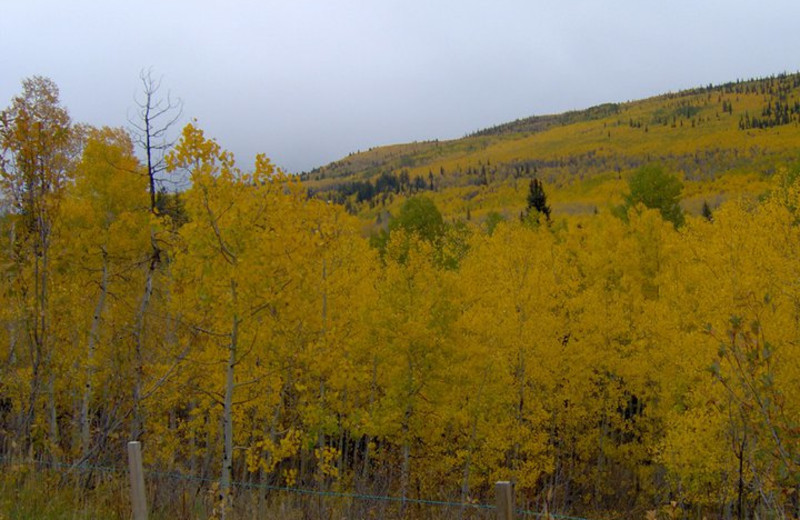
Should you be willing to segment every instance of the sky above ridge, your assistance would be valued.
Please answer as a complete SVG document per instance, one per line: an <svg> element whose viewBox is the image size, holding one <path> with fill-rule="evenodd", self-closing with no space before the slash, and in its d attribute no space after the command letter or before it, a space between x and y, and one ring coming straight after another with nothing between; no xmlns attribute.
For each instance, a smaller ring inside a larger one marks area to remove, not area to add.
<svg viewBox="0 0 800 520"><path fill-rule="evenodd" d="M356 151L399 142L458 138L473 131L523 117L578 109L606 102L620 102L687 88L800 70L799 2L795 0L593 0L459 0L288 0L282 1L118 0L0 0L0 109L21 91L21 80L34 74L54 79L73 120L96 125L124 126L135 108L134 97L141 88L139 73L145 68L162 81L162 91L183 100L183 123L195 118L206 133L235 154L241 167L247 167L261 151L289 172L307 171Z"/></svg>

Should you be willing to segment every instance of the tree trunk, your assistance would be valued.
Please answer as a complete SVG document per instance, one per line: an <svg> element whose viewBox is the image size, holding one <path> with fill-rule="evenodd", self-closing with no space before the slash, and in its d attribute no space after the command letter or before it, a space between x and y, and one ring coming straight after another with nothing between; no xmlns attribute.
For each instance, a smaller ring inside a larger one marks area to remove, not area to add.
<svg viewBox="0 0 800 520"><path fill-rule="evenodd" d="M12 319L8 320L7 327L9 342L9 351L7 359L7 364L6 368L10 371L17 359L18 333L18 317ZM16 241L16 227L14 222L12 220L10 227L8 244L9 244L8 258L13 258L14 254L14 245Z"/></svg>
<svg viewBox="0 0 800 520"><path fill-rule="evenodd" d="M407 507L406 500L408 497L408 485L410 477L410 426L409 424L412 412L410 405L406 410L402 427L402 436L403 440L402 451L402 462L400 479L401 491L401 517L405 517L406 507Z"/></svg>
<svg viewBox="0 0 800 520"><path fill-rule="evenodd" d="M144 366L144 351L146 316L149 307L153 289L153 279L158 263L158 251L155 246L146 275L145 288L136 317L136 323L134 331L135 350L134 355L134 377L132 397L133 415L131 429L131 440L138 440L143 431L144 423L141 410L141 401Z"/></svg>
<svg viewBox="0 0 800 520"><path fill-rule="evenodd" d="M50 370L47 387L48 407L48 416L50 444L51 457L56 461L58 460L58 456L60 440L59 430L57 418L57 407L55 399L55 375L54 371ZM47 366L51 366L49 362Z"/></svg>
<svg viewBox="0 0 800 520"><path fill-rule="evenodd" d="M232 420L233 394L235 382L235 371L237 350L239 318L237 312L237 286L235 281L231 279L231 290L233 313L232 326L228 351L223 417L223 425L224 449L220 482L221 519L226 520L231 503L231 485L233 442L233 425Z"/></svg>
<svg viewBox="0 0 800 520"><path fill-rule="evenodd" d="M743 462L744 450L746 443L746 432L743 432L742 440L737 454L738 462L738 479L737 502L737 519L742 520L744 516L744 485Z"/></svg>
<svg viewBox="0 0 800 520"><path fill-rule="evenodd" d="M45 358L45 344L47 320L46 314L47 290L47 249L46 234L41 228L43 220L40 215L37 222L40 229L38 241L34 246L34 302L33 315L28 318L28 329L30 338L31 362L32 370L28 408L27 414L23 424L23 438L28 448L32 448L31 430L36 420L36 409L41 387L41 375L48 369L44 366Z"/></svg>
<svg viewBox="0 0 800 520"><path fill-rule="evenodd" d="M94 365L95 350L99 339L99 329L108 289L108 265L107 254L103 250L103 260L101 284L100 291L94 313L87 343L85 383L80 413L81 459L85 461L88 457L91 439L91 422L89 418L89 409L91 404L93 379L96 369Z"/></svg>

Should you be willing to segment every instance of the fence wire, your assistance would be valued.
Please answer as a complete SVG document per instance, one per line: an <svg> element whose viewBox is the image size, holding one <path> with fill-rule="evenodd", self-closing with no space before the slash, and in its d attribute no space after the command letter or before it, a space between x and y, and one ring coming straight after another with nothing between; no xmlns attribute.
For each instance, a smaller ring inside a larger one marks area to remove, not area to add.
<svg viewBox="0 0 800 520"><path fill-rule="evenodd" d="M410 506L426 506L464 510L468 509L486 512L496 510L496 506L492 504L447 501L372 494L342 492L285 486L279 486L261 483L234 480L230 483L232 488L282 492L290 494L380 503L387 503ZM15 458L0 455L0 463L7 465L28 465L59 470L64 470L68 473L81 472L94 472L124 474L128 474L128 467L90 464L83 462L71 463L41 459ZM218 479L187 474L175 471L160 471L144 468L145 477L149 477L207 485L217 483ZM557 520L591 520L583 517L523 509L515 509L516 515L540 518L551 518Z"/></svg>

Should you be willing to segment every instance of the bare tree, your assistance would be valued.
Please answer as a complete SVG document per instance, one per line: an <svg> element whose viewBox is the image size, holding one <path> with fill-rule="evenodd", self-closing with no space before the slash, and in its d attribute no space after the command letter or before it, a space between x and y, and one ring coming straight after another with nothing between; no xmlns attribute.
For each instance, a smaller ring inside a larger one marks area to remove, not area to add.
<svg viewBox="0 0 800 520"><path fill-rule="evenodd" d="M141 148L145 156L149 186L151 213L156 214L157 210L156 189L157 175L166 169L164 157L166 152L174 143L169 137L170 130L179 120L182 114L182 100L173 99L168 91L166 98L160 97L161 79L153 80L152 69L139 71L143 91L135 99L137 107L135 119L128 117L134 142ZM133 417L130 437L137 440L144 430L144 421L140 407L144 375L144 354L146 322L153 292L154 278L161 261L162 253L155 231L151 231L151 252L149 257L144 289L137 312L133 334L135 345L135 372L133 394Z"/></svg>
<svg viewBox="0 0 800 520"><path fill-rule="evenodd" d="M169 133L172 127L178 122L182 115L183 104L180 98L173 99L168 91L165 97L158 97L161 89L162 78L154 79L152 73L152 69L142 69L139 76L142 86L141 93L135 97L136 108L134 117L128 117L135 143L140 147L145 155L149 185L150 199L150 211L155 213L156 207L156 184L158 174L165 170L166 166L164 159L166 151L174 144L174 140L169 140Z"/></svg>

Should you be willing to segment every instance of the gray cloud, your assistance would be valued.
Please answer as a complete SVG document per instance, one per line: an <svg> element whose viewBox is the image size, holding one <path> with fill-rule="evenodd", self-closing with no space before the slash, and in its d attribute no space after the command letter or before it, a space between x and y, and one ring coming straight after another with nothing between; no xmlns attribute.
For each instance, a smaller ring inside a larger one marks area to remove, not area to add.
<svg viewBox="0 0 800 520"><path fill-rule="evenodd" d="M473 130L536 113L551 113L611 101L623 101L688 87L797 70L800 34L794 26L800 12L797 1L637 0L564 0L556 2L514 0L472 1L202 1L181 0L128 2L4 0L0 36L0 105L4 106L20 89L20 79L38 73L55 79L74 119L95 124L123 125L137 87L138 70L149 67L164 78L164 86L184 99L186 117L197 117L201 126L246 164L260 151L290 171L307 170L362 148L403 141L459 137Z"/></svg>

